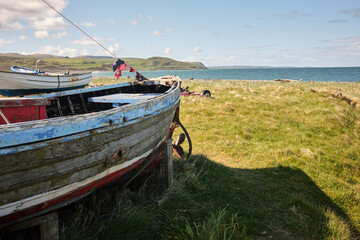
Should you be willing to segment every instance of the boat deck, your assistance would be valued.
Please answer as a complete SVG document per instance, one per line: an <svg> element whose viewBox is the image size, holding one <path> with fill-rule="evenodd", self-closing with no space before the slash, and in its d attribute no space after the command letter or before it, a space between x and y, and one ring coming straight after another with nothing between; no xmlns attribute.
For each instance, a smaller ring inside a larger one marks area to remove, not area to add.
<svg viewBox="0 0 360 240"><path fill-rule="evenodd" d="M159 93L117 93L119 94L114 94L96 97L89 97L88 100L89 102L100 103L112 103L114 108L122 105L123 104L128 104L140 101L149 99L157 96L161 94Z"/></svg>

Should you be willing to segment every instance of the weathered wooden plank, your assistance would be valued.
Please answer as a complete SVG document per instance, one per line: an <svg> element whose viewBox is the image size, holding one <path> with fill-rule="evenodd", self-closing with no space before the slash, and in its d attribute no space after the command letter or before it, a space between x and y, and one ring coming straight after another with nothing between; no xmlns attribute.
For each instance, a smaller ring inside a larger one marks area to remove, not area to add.
<svg viewBox="0 0 360 240"><path fill-rule="evenodd" d="M73 173L61 176L61 178L57 178L49 179L48 181L44 181L38 184L30 185L26 187L12 191L10 191L5 194L1 194L1 200L3 201L5 200L11 202L15 202L20 195L23 199L25 195L29 197L32 196L46 192L49 192L49 189L57 189L61 186L67 186L74 183L79 182L86 179L90 176L94 176L100 172L105 171L106 168L103 163L98 163L98 164L89 168L78 171L73 172ZM156 136L153 136L151 141L145 140L137 145L132 147L129 151L133 151L132 155L139 155L135 153L140 147L143 149L151 149L155 147L161 140L160 138L156 138ZM122 162L118 163L112 163L113 167L117 164L124 164L127 162ZM142 154L142 151L139 152Z"/></svg>
<svg viewBox="0 0 360 240"><path fill-rule="evenodd" d="M150 128L131 135L129 138L125 138L105 144L100 149L88 149L94 151L83 156L78 157L74 159L56 163L52 165L46 165L40 168L9 174L3 178L7 180L0 183L0 188L2 193L0 198L0 202L3 203L16 200L20 196L26 195L30 196L35 193L38 193L60 187L70 183L84 179L105 168L120 163L108 161L106 167L105 162L113 156L117 149L121 148L126 149L122 155L121 162L131 159L141 154L154 147L167 134L173 115L172 115ZM165 125L169 127L162 128L158 128ZM12 189L13 191L3 191L7 189Z"/></svg>
<svg viewBox="0 0 360 240"><path fill-rule="evenodd" d="M153 134L160 131L167 131L170 125L172 116L170 116L148 128L146 128L139 132L132 133L128 132L129 136L122 136L117 139L113 139L113 141L108 141L109 134L104 133L99 136L94 136L90 137L98 144L89 147L86 143L82 147L79 143L80 150L74 147L77 153L81 153L80 158L85 158L81 161L77 162L75 157L70 158L66 152L70 150L66 148L67 144L60 148L57 146L55 150L64 161L59 161L52 163L42 164L39 160L39 167L30 169L31 168L24 169L26 176L23 175L22 171L12 172L5 174L3 173L4 180L0 182L0 191L9 187L14 187L11 183L19 182L23 184L29 181L34 181L44 175L49 175L51 171L51 176L59 172L69 169L76 169L82 165L90 164L91 166L92 163L88 155L94 152L98 154L103 151L110 148L109 146L116 145L125 149L130 147L148 138ZM165 124L166 128L163 130ZM55 149L48 149L53 151ZM62 153L66 154L64 157ZM29 175L28 179L25 177ZM122 157L125 158L126 154ZM103 144L99 144L100 141ZM92 160L96 162L96 159ZM115 152L110 153L114 154Z"/></svg>
<svg viewBox="0 0 360 240"><path fill-rule="evenodd" d="M117 94L107 95L103 96L93 97L89 97L88 100L89 102L104 103L113 103L126 104L140 101L155 97L161 95L158 93L132 93L134 94L126 93L119 93Z"/></svg>
<svg viewBox="0 0 360 240"><path fill-rule="evenodd" d="M73 116L75 113L75 112L72 101L71 100L70 96L67 96L68 103L72 114Z"/></svg>
<svg viewBox="0 0 360 240"><path fill-rule="evenodd" d="M52 98L64 96L68 95L72 95L81 93L85 93L97 91L105 90L110 88L123 87L131 86L131 83L127 82L123 83L121 83L110 85L96 87L79 89L71 90L64 92L56 92L54 93L44 94L39 97L44 98ZM28 97L31 98L31 96Z"/></svg>
<svg viewBox="0 0 360 240"><path fill-rule="evenodd" d="M50 105L50 99L38 98L1 98L0 105L1 108L6 107L12 107L31 106L37 106Z"/></svg>
<svg viewBox="0 0 360 240"><path fill-rule="evenodd" d="M58 240L59 238L58 212L54 212L40 217L21 222L10 227L5 230L8 232L12 232L21 230L38 225L40 225L40 239L43 240Z"/></svg>
<svg viewBox="0 0 360 240"><path fill-rule="evenodd" d="M82 106L86 114L87 112L88 114L88 111L85 100L84 99L83 94L79 94L81 101Z"/></svg>
<svg viewBox="0 0 360 240"><path fill-rule="evenodd" d="M70 141L66 141L62 138L49 141L48 144L40 148L27 151L19 152L7 155L1 157L0 166L0 174L3 175L14 171L27 170L41 166L50 164L54 162L61 161L65 159L82 155L90 149L95 151L102 144L113 141L120 138L123 138L131 134L134 134L152 126L163 119L168 117L173 112L175 107L156 116L144 120L139 123L129 125L121 128L115 125L108 126L107 129L99 133L87 132L78 135L80 136ZM98 140L99 135L106 134L106 136Z"/></svg>
<svg viewBox="0 0 360 240"><path fill-rule="evenodd" d="M164 159L166 182L167 186L170 186L173 182L173 161L172 144L172 139L168 139L165 143L166 144L165 159Z"/></svg>

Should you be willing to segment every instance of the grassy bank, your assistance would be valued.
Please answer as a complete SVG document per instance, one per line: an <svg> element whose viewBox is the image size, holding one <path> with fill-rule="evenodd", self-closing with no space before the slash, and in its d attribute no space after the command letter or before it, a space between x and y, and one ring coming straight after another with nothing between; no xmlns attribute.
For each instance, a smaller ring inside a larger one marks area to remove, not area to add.
<svg viewBox="0 0 360 240"><path fill-rule="evenodd" d="M213 98L191 97L182 97L180 118L192 137L193 145L193 155L188 160L180 159L174 161L175 173L175 183L165 192L152 191L146 188L136 192L125 190L113 193L106 190L81 202L75 211L89 213L84 215L79 214L62 223L64 239L354 239L359 238L360 224L360 107L358 103L360 95L360 83L317 83L313 82L287 83L252 81L184 81L182 85L199 92L205 89L211 90ZM96 209L102 200L105 206L114 205L106 214ZM97 85L111 80L98 80Z"/></svg>

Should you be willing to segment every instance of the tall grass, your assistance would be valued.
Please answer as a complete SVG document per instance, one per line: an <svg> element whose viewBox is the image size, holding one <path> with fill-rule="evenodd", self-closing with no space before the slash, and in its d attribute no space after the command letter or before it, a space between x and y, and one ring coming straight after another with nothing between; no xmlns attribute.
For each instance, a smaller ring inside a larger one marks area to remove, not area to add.
<svg viewBox="0 0 360 240"><path fill-rule="evenodd" d="M122 205L121 211L109 220L99 221L79 233L80 238L97 239L355 239L360 238L360 108L343 98L335 97L339 92L356 103L360 96L360 83L320 83L308 82L287 84L271 82L249 81L184 81L183 86L189 85L190 89L200 92L206 88L212 92L213 98L203 98L196 96L182 98L180 119L192 136L194 154L189 160L179 159L174 162L175 171L175 183L166 191L150 198L138 197L128 205ZM126 199L133 199L125 192L122 196ZM118 204L119 200L114 200L114 204ZM174 135L180 134L178 129Z"/></svg>
<svg viewBox="0 0 360 240"><path fill-rule="evenodd" d="M284 83L253 81L184 81L183 86L199 92L205 89L211 90L213 98L203 98L196 96L182 98L180 119L192 136L194 155L187 160L179 159L174 162L175 183L165 192L145 201L139 198L110 221L103 221L80 234L92 239L269 239L359 239L360 222L360 108L343 98L335 97L339 92L356 103L360 96L360 83L321 83L309 82L284 84ZM178 129L174 135L180 134ZM87 234L96 232L101 234Z"/></svg>
<svg viewBox="0 0 360 240"><path fill-rule="evenodd" d="M194 155L187 160L177 159L174 163L174 183L166 191L161 188L161 182L143 186L139 191L122 190L118 192L103 188L97 197L91 196L84 200L83 206L74 207L72 220L64 221L63 239L356 239L360 237L360 109L356 104L360 96L360 83L318 83L314 82L288 83L253 81L188 81L183 81L183 88L187 85L194 91L210 90L214 98L190 97L182 97L180 118L192 137ZM92 207L97 204L111 206L111 210ZM340 91L345 98L336 96ZM99 80L99 83L105 83L109 80ZM155 185L163 190L156 190ZM175 136L181 132L177 129Z"/></svg>

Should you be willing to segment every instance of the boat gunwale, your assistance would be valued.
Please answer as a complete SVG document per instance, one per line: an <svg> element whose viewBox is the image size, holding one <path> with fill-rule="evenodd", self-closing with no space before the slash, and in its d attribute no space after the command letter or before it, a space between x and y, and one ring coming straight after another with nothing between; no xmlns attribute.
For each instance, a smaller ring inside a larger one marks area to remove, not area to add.
<svg viewBox="0 0 360 240"><path fill-rule="evenodd" d="M99 129L112 125L116 126L117 125L122 124L123 126L130 125L131 121L132 120L144 118L139 114L137 118L125 120L125 113L145 107L147 109L150 103L159 104L167 98L175 97L177 90L180 91L180 84L178 81L177 84L173 84L167 91L160 95L141 101L132 103L102 111L75 115L65 116L39 120L1 125L0 128L0 136L2 133L9 134L19 132L25 130L32 131L35 129L39 129L39 131L44 128L53 124L60 128L69 124L73 124L76 122L81 122L85 117L87 121L91 120L95 121L97 119L103 118L103 120L98 122L96 125L90 126L80 131L70 131L66 134L60 134L52 136L44 137L44 139L33 139L30 141L21 141L17 144L13 143L16 140L9 141L2 146L0 145L0 150L4 151L1 155L9 154L8 150L26 145L38 143L40 145L44 142L53 139L81 134L88 131ZM167 109L168 108L159 106L151 112L157 113ZM180 92L178 98L173 99L171 106L175 104L180 100L181 95ZM110 119L117 114L120 114L116 120ZM31 134L36 136L36 131ZM0 143L3 144L1 140Z"/></svg>
<svg viewBox="0 0 360 240"><path fill-rule="evenodd" d="M89 71L89 72L71 73L70 74L58 73L60 74L54 73L47 74L31 73L22 73L18 72L6 71L0 70L0 73L17 74L22 75L26 75L40 77L59 77L57 76L64 77L78 76L80 75L91 74L93 73Z"/></svg>

